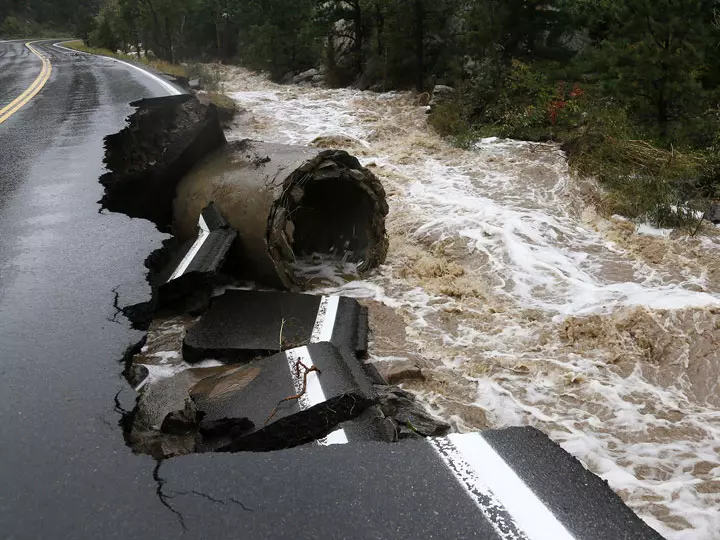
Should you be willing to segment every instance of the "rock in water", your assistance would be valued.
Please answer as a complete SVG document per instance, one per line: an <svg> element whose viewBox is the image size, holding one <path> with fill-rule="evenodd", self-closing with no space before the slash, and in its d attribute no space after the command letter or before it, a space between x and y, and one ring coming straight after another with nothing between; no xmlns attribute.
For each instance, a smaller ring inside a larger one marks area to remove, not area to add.
<svg viewBox="0 0 720 540"><path fill-rule="evenodd" d="M436 85L433 90L431 100L429 104L429 110L433 109L439 105L450 100L455 96L456 92L454 88L444 85Z"/></svg>
<svg viewBox="0 0 720 540"><path fill-rule="evenodd" d="M427 437L444 435L449 431L451 426L445 422L430 415L415 398L412 394L393 386L386 386L374 385L379 397L379 405L385 416L392 419L396 424L399 438L415 438L419 436Z"/></svg>
<svg viewBox="0 0 720 540"><path fill-rule="evenodd" d="M105 190L101 203L104 208L130 216L148 219L165 231L169 230L172 222L172 205L176 186L184 174L209 153L226 144L216 108L213 104L202 104L190 94L175 96L145 99L130 103L137 109L128 119L128 125L121 132L105 137L105 163L109 171L99 179Z"/></svg>

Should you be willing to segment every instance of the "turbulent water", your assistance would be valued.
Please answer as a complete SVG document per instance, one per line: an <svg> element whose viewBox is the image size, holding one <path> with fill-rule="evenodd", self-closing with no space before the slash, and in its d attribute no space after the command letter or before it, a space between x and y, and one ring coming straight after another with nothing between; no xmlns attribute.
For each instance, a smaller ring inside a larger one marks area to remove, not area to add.
<svg viewBox="0 0 720 540"><path fill-rule="evenodd" d="M708 540L720 538L720 269L720 245L713 230L694 238L598 216L593 207L595 187L570 175L563 155L555 146L494 139L481 140L469 151L452 148L427 128L425 107L409 93L375 94L355 91L279 86L241 69L226 68L224 88L244 109L230 137L348 149L383 180L391 207L388 225L392 244L386 265L367 279L340 285L328 281L324 290L367 299L376 322L372 352L375 362L411 358L422 364L427 380L405 384L458 430L530 424L540 428L602 478L649 524L671 540ZM315 278L323 278L321 265L313 270Z"/></svg>

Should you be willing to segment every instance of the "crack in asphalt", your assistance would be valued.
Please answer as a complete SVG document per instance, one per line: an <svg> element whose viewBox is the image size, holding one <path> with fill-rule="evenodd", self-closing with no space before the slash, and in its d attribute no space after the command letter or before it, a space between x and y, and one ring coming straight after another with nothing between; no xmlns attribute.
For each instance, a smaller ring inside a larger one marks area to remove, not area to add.
<svg viewBox="0 0 720 540"><path fill-rule="evenodd" d="M119 306L119 291L120 285L114 287L111 291L114 295L113 304L113 308L116 310L112 317L107 319L110 322L121 324L117 319L117 317L122 314L124 314L123 308Z"/></svg>
<svg viewBox="0 0 720 540"><path fill-rule="evenodd" d="M165 494L163 490L166 480L160 477L159 472L163 461L161 460L157 462L153 472L153 479L157 482L156 494L161 504L176 516L183 532L187 532L187 527L185 523L184 516L167 501L175 497L171 495Z"/></svg>
<svg viewBox="0 0 720 540"><path fill-rule="evenodd" d="M252 512L255 510L247 506L241 501L233 497L225 499L219 499L205 493L196 490L182 491L171 491L168 493L164 490L167 480L160 476L160 468L164 460L159 460L156 465L153 471L153 478L157 485L156 494L161 504L176 516L183 532L188 531L184 515L169 502L174 498L184 496L197 496L216 504L224 506L230 503L237 505L247 512Z"/></svg>

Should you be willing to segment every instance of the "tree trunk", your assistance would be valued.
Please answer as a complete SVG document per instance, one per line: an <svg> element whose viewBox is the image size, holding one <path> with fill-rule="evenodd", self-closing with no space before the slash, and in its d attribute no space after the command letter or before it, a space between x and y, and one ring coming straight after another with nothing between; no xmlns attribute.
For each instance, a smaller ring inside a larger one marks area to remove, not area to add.
<svg viewBox="0 0 720 540"><path fill-rule="evenodd" d="M424 73L425 69L424 60L424 5L423 0L415 0L415 11L416 27L415 31L416 45L416 60L417 64L416 71L416 89L419 93L424 91Z"/></svg>
<svg viewBox="0 0 720 540"><path fill-rule="evenodd" d="M668 104L666 99L663 93L661 93L657 101L657 120L659 128L659 133L661 138L664 139L667 137L668 131Z"/></svg>
<svg viewBox="0 0 720 540"><path fill-rule="evenodd" d="M216 34L217 53L222 62L223 56L223 49L221 25L221 15L216 14L214 17L214 21Z"/></svg>
<svg viewBox="0 0 720 540"><path fill-rule="evenodd" d="M353 11L354 36L355 38L353 47L356 75L362 74L363 70L363 57L362 52L364 37L362 23L362 9L359 0L352 3Z"/></svg>
<svg viewBox="0 0 720 540"><path fill-rule="evenodd" d="M171 63L175 63L175 56L173 48L172 39L172 35L171 31L170 20L168 16L166 16L164 21L165 23L165 31L166 49L168 54L166 59L168 59Z"/></svg>
<svg viewBox="0 0 720 540"><path fill-rule="evenodd" d="M384 16L380 5L377 1L375 4L375 22L376 28L377 50L378 55L382 55L384 50Z"/></svg>
<svg viewBox="0 0 720 540"><path fill-rule="evenodd" d="M158 46L162 48L162 34L161 30L158 16L151 1L149 0L144 0L144 1L151 13L153 21L153 45ZM157 51L161 56L165 56L165 51ZM147 43L146 45L146 52L147 50Z"/></svg>

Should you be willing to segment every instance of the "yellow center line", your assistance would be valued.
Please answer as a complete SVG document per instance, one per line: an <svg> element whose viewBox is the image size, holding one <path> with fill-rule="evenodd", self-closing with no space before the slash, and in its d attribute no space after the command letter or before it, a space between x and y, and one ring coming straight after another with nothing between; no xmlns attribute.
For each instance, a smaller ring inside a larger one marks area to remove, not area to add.
<svg viewBox="0 0 720 540"><path fill-rule="evenodd" d="M48 58L39 52L33 45L36 41L25 43L26 47L42 61L42 68L40 73L31 85L21 94L6 106L0 109L0 124L6 121L11 116L30 101L43 87L46 83L50 76L52 71L52 66Z"/></svg>

